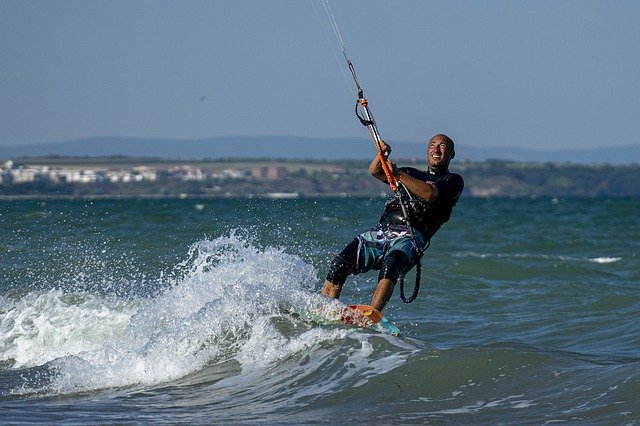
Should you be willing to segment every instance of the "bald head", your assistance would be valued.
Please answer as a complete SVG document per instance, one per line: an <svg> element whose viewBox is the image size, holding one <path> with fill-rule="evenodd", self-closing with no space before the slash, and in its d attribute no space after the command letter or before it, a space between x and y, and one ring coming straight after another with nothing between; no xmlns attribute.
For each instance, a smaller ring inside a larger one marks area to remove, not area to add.
<svg viewBox="0 0 640 426"><path fill-rule="evenodd" d="M442 134L437 134L430 139L428 144L427 161L430 168L437 169L447 168L451 160L455 157L454 141L446 135Z"/></svg>
<svg viewBox="0 0 640 426"><path fill-rule="evenodd" d="M429 140L429 144L436 141L440 142L444 142L448 144L453 151L454 147L454 142L451 138L444 134L437 134Z"/></svg>

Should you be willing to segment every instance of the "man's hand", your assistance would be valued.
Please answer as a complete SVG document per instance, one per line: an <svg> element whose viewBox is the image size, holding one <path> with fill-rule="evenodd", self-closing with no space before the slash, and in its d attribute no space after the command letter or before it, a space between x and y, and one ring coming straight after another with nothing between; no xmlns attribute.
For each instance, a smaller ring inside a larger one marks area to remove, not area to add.
<svg viewBox="0 0 640 426"><path fill-rule="evenodd" d="M382 140L381 140L379 145L382 155L386 158L388 158L391 152L391 147Z"/></svg>
<svg viewBox="0 0 640 426"><path fill-rule="evenodd" d="M377 143L377 147L380 155L376 155L372 161L369 167L370 174L383 182L388 183L386 175L383 168L383 162L389 163L388 157L391 152L391 147L382 140Z"/></svg>

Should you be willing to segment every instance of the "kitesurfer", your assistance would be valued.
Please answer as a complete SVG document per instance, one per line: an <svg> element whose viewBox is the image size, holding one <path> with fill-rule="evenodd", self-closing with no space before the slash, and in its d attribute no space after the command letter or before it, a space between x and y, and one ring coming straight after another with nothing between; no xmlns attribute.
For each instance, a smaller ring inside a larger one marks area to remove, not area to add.
<svg viewBox="0 0 640 426"><path fill-rule="evenodd" d="M438 134L429 139L427 151L428 170L424 171L411 167L398 167L388 159L391 149L384 141L380 141L380 151L382 155L377 155L370 164L369 170L372 176L383 182L389 183L382 166L381 157L385 160L398 185L396 196L387 202L378 225L359 235L340 252L332 261L321 292L325 296L338 299L345 281L349 275L355 275L372 270L379 270L378 283L372 298L371 306L381 311L392 295L395 284L407 272L418 263L431 238L443 224L449 220L453 208L462 192L464 185L462 177L458 174L449 172L448 167L455 154L453 139L443 134Z"/></svg>

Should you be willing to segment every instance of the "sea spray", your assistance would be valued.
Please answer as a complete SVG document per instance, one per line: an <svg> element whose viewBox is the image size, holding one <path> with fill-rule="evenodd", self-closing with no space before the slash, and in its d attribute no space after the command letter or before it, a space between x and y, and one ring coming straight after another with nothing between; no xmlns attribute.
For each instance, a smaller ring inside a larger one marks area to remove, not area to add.
<svg viewBox="0 0 640 426"><path fill-rule="evenodd" d="M182 275L166 283L166 288L154 297L117 299L88 293L65 293L60 289L41 294L30 293L19 299L2 316L4 351L5 360L11 359L17 367L47 365L52 373L47 391L56 394L135 385L147 385L171 381L200 370L208 365L227 361L237 354L242 365L258 340L268 347L260 352L266 361L276 359L271 354L290 346L281 356L311 344L317 339L289 342L272 323L272 319L301 311L321 302L321 298L311 290L317 279L315 269L296 256L274 247L258 248L232 232L230 236L196 242L190 249L187 260L176 266Z"/></svg>
<svg viewBox="0 0 640 426"><path fill-rule="evenodd" d="M134 308L131 304L115 299L107 299L86 293L65 293L61 290L53 290L46 292L30 292L15 301L2 296L2 309L0 309L0 362L10 363L13 368L18 368L39 366L58 358L98 349L107 341L115 339L125 331L128 320Z"/></svg>

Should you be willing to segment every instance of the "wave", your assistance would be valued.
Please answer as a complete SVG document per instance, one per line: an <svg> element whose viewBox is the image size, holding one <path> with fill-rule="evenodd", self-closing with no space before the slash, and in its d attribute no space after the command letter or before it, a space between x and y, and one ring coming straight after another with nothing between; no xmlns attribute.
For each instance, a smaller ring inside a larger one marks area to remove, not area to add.
<svg viewBox="0 0 640 426"><path fill-rule="evenodd" d="M561 255L548 255L536 253L482 253L470 251L467 252L455 253L454 256L463 258L465 257L487 259L485 258L520 259L532 259L552 261L579 262L586 262L599 263L603 264L620 262L623 258L621 257L616 257L604 256L592 258L588 257L580 257Z"/></svg>
<svg viewBox="0 0 640 426"><path fill-rule="evenodd" d="M304 319L304 312L323 304L341 304L336 301L328 302L313 289L318 281L316 270L299 257L273 247L259 248L233 232L230 236L196 242L190 249L186 260L175 266L180 276L165 283L165 288L148 297L112 297L86 292L66 292L61 289L29 293L18 297L0 296L0 329L2 346L0 365L13 370L42 367L45 372L11 392L23 394L63 394L142 385L152 386L181 379L211 366L233 361L245 372L267 368L270 364L303 353L324 343L348 338L355 330L342 327L320 327ZM365 347L370 334L360 333L360 346Z"/></svg>

